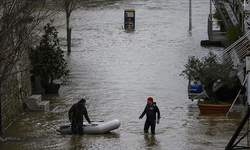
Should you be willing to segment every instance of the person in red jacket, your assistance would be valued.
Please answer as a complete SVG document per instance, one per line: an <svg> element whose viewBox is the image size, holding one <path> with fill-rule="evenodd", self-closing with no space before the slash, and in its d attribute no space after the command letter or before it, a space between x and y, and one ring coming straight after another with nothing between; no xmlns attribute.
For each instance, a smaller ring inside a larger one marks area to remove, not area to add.
<svg viewBox="0 0 250 150"><path fill-rule="evenodd" d="M88 115L86 107L85 108L86 101L85 99L81 99L80 101L74 104L73 104L68 113L69 119L71 123L71 128L74 134L76 134L83 135L84 131L83 130L83 114L84 116L89 123L91 123L91 122Z"/></svg>
<svg viewBox="0 0 250 150"><path fill-rule="evenodd" d="M146 113L146 117L147 117L145 122L144 129L144 133L148 133L148 130L150 126L151 128L151 134L155 134L155 131L156 121L158 125L160 121L160 113L159 108L155 105L157 104L153 102L153 98L152 97L148 97L147 101L147 105L146 105L144 110L140 116L139 115L139 119L143 118L143 117ZM157 114L157 121L156 118L156 112Z"/></svg>

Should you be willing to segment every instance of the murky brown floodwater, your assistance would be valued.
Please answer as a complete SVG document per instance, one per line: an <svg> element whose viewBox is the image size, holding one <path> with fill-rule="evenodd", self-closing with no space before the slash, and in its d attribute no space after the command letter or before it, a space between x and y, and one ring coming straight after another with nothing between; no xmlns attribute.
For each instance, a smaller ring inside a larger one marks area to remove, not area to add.
<svg viewBox="0 0 250 150"><path fill-rule="evenodd" d="M203 56L210 51L220 52L223 48L205 48L200 46L200 40L207 40L207 18L209 11L209 0L192 0L193 14L193 24L192 33L188 32L188 12L189 0L138 0L136 1L118 1L111 5L96 4L95 7L85 8L73 12L71 22L73 29L72 52L66 56L71 72L67 85L61 88L59 95L42 95L43 100L49 100L51 106L57 109L50 112L32 112L26 113L13 123L5 133L5 137L0 140L0 150L6 150L63 149L67 150L88 149L152 149L191 150L211 149L216 150L224 149L235 131L244 114L244 107L239 105L235 108L236 112L230 114L226 119L224 115L200 115L196 103L189 100L187 94L187 81L179 75L184 68L183 66L190 55ZM58 134L55 130L61 125L68 123L67 113L72 104L76 102L81 98L86 98L90 118L94 121L108 121L116 118L122 122L120 128L109 134L99 135L87 135L79 136ZM156 128L156 135L144 135L143 128L145 119L139 120L139 116L143 110L148 96L152 96L160 109L162 116L160 124ZM134 6L136 10L136 31L126 31L122 29L123 23L123 10L126 5ZM64 13L55 18L57 25L65 25L65 18ZM60 36L65 40L65 27L59 26ZM246 145L245 139L241 145Z"/></svg>

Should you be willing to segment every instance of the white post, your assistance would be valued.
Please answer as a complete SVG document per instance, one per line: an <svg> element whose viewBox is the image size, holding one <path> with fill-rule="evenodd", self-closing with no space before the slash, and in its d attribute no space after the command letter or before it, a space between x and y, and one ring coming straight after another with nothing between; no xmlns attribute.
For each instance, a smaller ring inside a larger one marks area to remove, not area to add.
<svg viewBox="0 0 250 150"><path fill-rule="evenodd" d="M248 78L247 91L247 102L249 106L250 103L250 78L248 77L246 78ZM248 106L247 105L247 107L248 107Z"/></svg>
<svg viewBox="0 0 250 150"><path fill-rule="evenodd" d="M246 58L246 68L247 78L246 76L248 84L247 85L247 102L246 107L247 105L247 110L248 112L250 101L250 80L249 76L250 68L250 56L247 55ZM247 144L249 147L249 134L247 137ZM248 118L247 129L248 131L249 129L249 120Z"/></svg>
<svg viewBox="0 0 250 150"><path fill-rule="evenodd" d="M248 77L248 74L250 70L250 56L246 56L246 68L247 78L248 78L247 81L248 79L247 83L248 81L247 88L247 102L249 106L250 102L250 79Z"/></svg>
<svg viewBox="0 0 250 150"><path fill-rule="evenodd" d="M212 0L210 0L210 15L212 15ZM211 16L211 18L212 18L212 17Z"/></svg>

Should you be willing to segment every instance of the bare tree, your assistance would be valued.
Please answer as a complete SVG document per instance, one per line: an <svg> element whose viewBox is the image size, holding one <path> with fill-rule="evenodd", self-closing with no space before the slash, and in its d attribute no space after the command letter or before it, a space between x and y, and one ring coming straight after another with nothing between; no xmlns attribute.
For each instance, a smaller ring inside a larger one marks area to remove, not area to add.
<svg viewBox="0 0 250 150"><path fill-rule="evenodd" d="M68 52L71 52L71 28L69 26L70 16L72 12L76 7L79 1L80 0L60 0L60 2L62 6L66 13L66 22L67 38L67 46Z"/></svg>
<svg viewBox="0 0 250 150"><path fill-rule="evenodd" d="M0 64L0 135L2 132L2 114L1 110L2 106L1 104L2 100L10 95L13 95L14 89L22 88L20 84L18 88L16 84L12 87L6 87L8 81L15 80L13 76L17 77L17 75L21 76L20 73L25 72L29 72L30 67L28 57L28 50L35 36L35 32L34 32L36 28L43 19L49 17L47 16L48 12L44 10L45 3L46 5L46 0L38 0L40 1L32 0L1 0L0 3ZM2 86L5 85L5 87Z"/></svg>
<svg viewBox="0 0 250 150"><path fill-rule="evenodd" d="M24 63L21 62L22 58L26 53L27 56L27 51L32 43L31 42L34 36L34 30L45 17L48 12L44 13L43 7L46 3L45 0L37 2L33 0L3 0L0 4L0 10L2 10L0 13L0 48L1 46L0 53L0 82L4 81L9 75L14 74L18 72L28 70L26 62ZM22 66L26 66L20 70L21 69L14 71L13 68L18 64Z"/></svg>

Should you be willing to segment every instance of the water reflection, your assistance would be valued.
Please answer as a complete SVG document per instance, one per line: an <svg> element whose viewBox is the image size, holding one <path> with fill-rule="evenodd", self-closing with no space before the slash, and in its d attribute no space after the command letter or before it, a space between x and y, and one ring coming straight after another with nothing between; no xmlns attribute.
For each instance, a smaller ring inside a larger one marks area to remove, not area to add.
<svg viewBox="0 0 250 150"><path fill-rule="evenodd" d="M70 146L70 150L76 150L85 149L85 146L83 144L87 142L83 140L87 137L83 135L84 136L76 135L72 135L70 138L69 144Z"/></svg>
<svg viewBox="0 0 250 150"><path fill-rule="evenodd" d="M145 143L145 147L148 148L156 149L159 148L160 144L158 140L157 140L155 136L157 135L149 134L145 134L144 137Z"/></svg>
<svg viewBox="0 0 250 150"><path fill-rule="evenodd" d="M192 146L189 146L193 149L209 149L212 147L216 147L216 149L225 149L226 145L230 140L236 130L238 126L245 114L245 112L242 108L241 104L238 104L233 108L232 112L236 111L239 113L232 113L227 117L226 118L226 114L200 114L198 109L196 105L190 105L188 114L190 122L188 125L187 133L187 137L188 143ZM244 138L244 140L242 140L246 143ZM220 144L223 143L225 144Z"/></svg>

